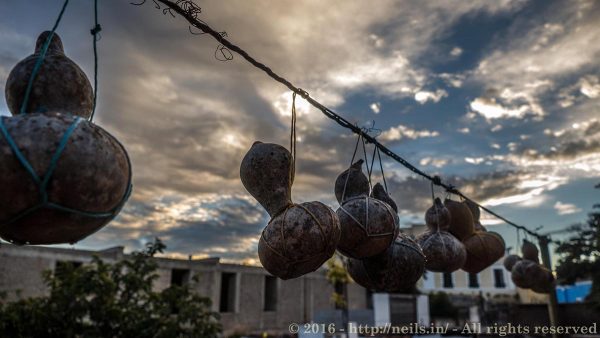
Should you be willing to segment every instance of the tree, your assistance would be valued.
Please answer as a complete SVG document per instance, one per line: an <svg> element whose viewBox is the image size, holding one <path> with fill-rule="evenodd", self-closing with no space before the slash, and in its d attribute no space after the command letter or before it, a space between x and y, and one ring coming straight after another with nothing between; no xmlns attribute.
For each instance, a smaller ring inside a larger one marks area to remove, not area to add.
<svg viewBox="0 0 600 338"><path fill-rule="evenodd" d="M592 289L590 294L587 299L592 306L596 311L600 312L600 204L595 204L592 212L588 214L588 218L585 223L573 225L571 228L576 234L559 245L556 251L561 255L557 268L557 274L559 279L562 283L571 284L580 279L592 278ZM600 183L594 187L600 189Z"/></svg>
<svg viewBox="0 0 600 338"><path fill-rule="evenodd" d="M348 326L348 293L347 286L350 281L350 277L345 268L343 258L336 253L334 256L327 261L327 268L326 277L329 283L334 287L334 291L332 295L332 300L336 309L342 310L342 324L346 329Z"/></svg>
<svg viewBox="0 0 600 338"><path fill-rule="evenodd" d="M152 284L158 277L157 264L152 258L155 254L164 250L166 246L157 238L153 243L148 243L144 252L135 252L127 258L112 264L105 263L99 257L94 257L91 264L75 267L70 264L58 267L55 272L48 271L44 273L44 280L49 289L48 296L21 300L16 302L4 304L0 301L0 337L205 337L209 338L217 336L221 329L218 319L218 314L210 311L210 299L197 295L192 289L193 283L197 282L196 278L190 285L178 286L174 285L161 291L153 291Z"/></svg>

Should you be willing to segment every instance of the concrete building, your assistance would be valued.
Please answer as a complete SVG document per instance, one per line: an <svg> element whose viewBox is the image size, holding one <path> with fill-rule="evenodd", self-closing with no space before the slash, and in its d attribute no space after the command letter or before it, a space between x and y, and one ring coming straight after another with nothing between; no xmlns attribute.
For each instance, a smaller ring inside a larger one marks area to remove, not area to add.
<svg viewBox="0 0 600 338"><path fill-rule="evenodd" d="M225 335L234 333L247 334L260 334L264 332L282 334L288 333L289 323L335 323L341 327L341 312L336 310L331 300L333 288L326 280L324 269L285 282L270 275L261 267L224 263L218 258L184 260L180 259L156 258L159 266L159 277L154 286L158 291L171 285L188 283L194 275L200 279L194 286L196 291L212 300L212 310L220 313ZM480 299L504 302L546 303L545 296L516 288L500 261L478 274L469 274L461 270L448 274L427 272L417 285L423 296L375 294L354 283L348 285L348 302L350 310L350 320L371 325L388 321L395 325L418 322L425 325L430 321L427 294L442 291L451 295L458 304L463 304L467 308L480 305ZM64 262L79 264L89 263L95 254L107 262L114 262L127 256L123 251L123 247L115 247L100 251L94 251L32 246L16 246L2 243L0 247L0 292L7 292L9 301L21 298L41 296L47 292L41 274L47 270L51 271ZM414 227L403 231L414 234L424 232L424 227Z"/></svg>
<svg viewBox="0 0 600 338"><path fill-rule="evenodd" d="M196 274L199 278L199 283L194 284L198 293L211 299L213 310L220 313L225 336L235 333L248 334L260 334L264 332L281 334L288 333L289 323L308 323L319 317L326 318L335 310L331 298L334 289L326 280L325 273L322 269L295 279L284 281L269 275L263 268L257 267L222 263L218 258L189 260L157 258L159 278L154 286L157 290L164 289L170 285L187 283ZM125 257L122 246L99 251L93 251L33 246L18 246L2 243L0 247L0 292L7 292L9 301L21 298L41 296L47 293L42 277L42 272L48 270L52 271L62 263L84 264L89 263L95 254L106 262L114 262ZM349 284L348 289L348 302L351 312L361 310L364 317L373 319L371 293L356 284Z"/></svg>

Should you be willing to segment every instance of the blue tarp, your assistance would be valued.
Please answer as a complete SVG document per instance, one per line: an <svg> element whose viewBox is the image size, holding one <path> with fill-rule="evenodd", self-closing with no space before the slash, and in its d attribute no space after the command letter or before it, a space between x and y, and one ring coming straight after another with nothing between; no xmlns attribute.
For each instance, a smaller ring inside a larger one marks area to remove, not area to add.
<svg viewBox="0 0 600 338"><path fill-rule="evenodd" d="M591 290L592 285L592 281L585 281L581 282L578 282L572 285L560 285L556 287L556 291L557 297L559 303L571 303L582 302L589 294Z"/></svg>

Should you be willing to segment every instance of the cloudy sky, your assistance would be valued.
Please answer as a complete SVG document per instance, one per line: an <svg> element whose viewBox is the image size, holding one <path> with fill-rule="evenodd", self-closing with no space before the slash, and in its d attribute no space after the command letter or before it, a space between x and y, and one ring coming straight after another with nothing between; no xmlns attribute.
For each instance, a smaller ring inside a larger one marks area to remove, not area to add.
<svg viewBox="0 0 600 338"><path fill-rule="evenodd" d="M593 185L599 182L600 150L600 2L584 1L379 1L368 4L362 1L209 1L198 2L203 10L201 19L217 30L227 32L229 39L358 126L380 128L378 139L412 163L455 184L468 195L518 223L546 233L583 220L600 195ZM268 220L266 213L244 190L239 178L239 162L254 140L288 144L291 93L237 56L224 63L213 58L217 43L208 36L190 34L185 20L163 15L150 1L143 6L133 6L127 1L100 1L100 19L103 29L100 43L99 101L96 122L119 138L127 148L134 164L134 194L118 219L105 228L74 247L98 249L122 244L132 251L157 235L167 243L169 255L219 256L229 260L256 263L256 246L260 232ZM335 178L349 163L356 138L301 100L298 104L298 158L293 196L295 201L319 200L337 208L332 188ZM63 0L39 1L0 0L0 88L16 62L32 53L37 34L51 27ZM388 159L383 162L390 189L399 206L402 226L420 223L431 199L430 184ZM93 67L90 30L93 24L92 1L73 1L59 29L67 54L91 76ZM505 237L509 246L515 246L515 231L484 214L484 223ZM0 114L8 115L4 97L0 97ZM438 196L445 197L445 191L435 190Z"/></svg>

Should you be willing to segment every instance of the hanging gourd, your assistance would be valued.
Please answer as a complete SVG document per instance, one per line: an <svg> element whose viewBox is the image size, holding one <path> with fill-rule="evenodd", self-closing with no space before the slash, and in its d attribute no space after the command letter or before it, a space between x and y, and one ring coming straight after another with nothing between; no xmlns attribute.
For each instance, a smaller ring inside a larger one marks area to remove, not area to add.
<svg viewBox="0 0 600 338"><path fill-rule="evenodd" d="M351 196L357 196L364 195L369 193L369 181L362 171L363 160L361 159L354 163L346 170L339 175L336 180L334 190L336 198L339 204L343 204L344 200L349 198Z"/></svg>
<svg viewBox="0 0 600 338"><path fill-rule="evenodd" d="M523 259L514 265L511 271L511 278L516 286L527 289L531 288L535 283L546 278L545 272L540 265L535 262L528 260Z"/></svg>
<svg viewBox="0 0 600 338"><path fill-rule="evenodd" d="M513 255L509 255L504 259L503 264L506 270L510 272L513 268L516 263L522 260L522 259L520 256L512 254Z"/></svg>
<svg viewBox="0 0 600 338"><path fill-rule="evenodd" d="M21 113L35 113L48 111L73 114L88 119L93 111L93 92L91 84L86 75L79 66L65 55L62 42L58 34L46 31L39 36L36 43L35 53L22 60L11 70L6 83L5 91L6 101L10 112L14 115ZM30 78L46 42L51 37L46 53L32 85L26 106L22 108Z"/></svg>
<svg viewBox="0 0 600 338"><path fill-rule="evenodd" d="M466 240L469 237L474 233L474 226L473 217L469 208L466 203L454 201L450 199L445 199L444 203L445 207L449 210L450 214L450 221L449 232L462 241Z"/></svg>
<svg viewBox="0 0 600 338"><path fill-rule="evenodd" d="M437 272L452 272L461 268L464 264L466 260L466 250L463 244L454 236L445 230L448 229L450 222L450 214L447 208L444 206L439 198L435 198L432 206L425 212L425 222L430 230L418 236L416 240L421 247L426 257L425 268L430 271Z"/></svg>
<svg viewBox="0 0 600 338"><path fill-rule="evenodd" d="M397 205L395 202L389 194L381 183L378 183L373 186L373 190L371 195L372 197L388 204L394 211L397 215L398 211Z"/></svg>
<svg viewBox="0 0 600 338"><path fill-rule="evenodd" d="M445 231L432 231L423 233L417 237L417 242L421 247L426 257L425 268L430 271L437 272L452 272L462 268L466 261L467 255L465 247L456 237Z"/></svg>
<svg viewBox="0 0 600 338"><path fill-rule="evenodd" d="M323 263L333 256L340 237L340 229L338 217L329 207L318 201L294 204L291 199L291 189L294 177L292 154L285 147L275 144L255 142L242 161L240 169L241 181L250 194L265 208L272 218L262 232L258 246L258 254L263 267L272 274L282 279L295 278L318 269Z"/></svg>
<svg viewBox="0 0 600 338"><path fill-rule="evenodd" d="M470 211L472 215L474 222L479 222L481 213L478 205L472 201L468 199L465 199L464 203L466 204Z"/></svg>
<svg viewBox="0 0 600 338"><path fill-rule="evenodd" d="M554 281L555 279L551 271L544 267L539 265L541 272L536 275L538 279L534 281L533 285L531 287L532 291L539 293L549 293L553 292L554 286Z"/></svg>
<svg viewBox="0 0 600 338"><path fill-rule="evenodd" d="M425 222L430 231L434 232L439 230L440 231L445 231L449 230L451 219L450 211L444 206L439 198L435 198L433 205L426 211L425 216Z"/></svg>
<svg viewBox="0 0 600 338"><path fill-rule="evenodd" d="M6 100L14 117L0 117L0 184L4 192L0 195L0 237L16 244L44 244L75 243L103 227L117 215L131 193L131 166L127 153L119 141L101 128L82 118L89 116L93 109L93 93L88 79L78 66L65 56L60 38L54 32L44 32L37 39L36 53L17 64L11 72L6 85Z"/></svg>
<svg viewBox="0 0 600 338"><path fill-rule="evenodd" d="M474 202L468 199L465 199L464 203L468 206L471 213L473 217L474 226L474 230L477 231L487 231L487 229L481 224L480 219L481 214L479 206Z"/></svg>
<svg viewBox="0 0 600 338"><path fill-rule="evenodd" d="M0 184L4 192L0 195L0 237L15 244L42 244L75 243L101 228L117 215L129 195L131 187L131 167L128 156L123 146L112 136L101 128L76 116L52 112L19 115L12 117L0 117Z"/></svg>
<svg viewBox="0 0 600 338"><path fill-rule="evenodd" d="M405 234L400 233L390 247L382 253L376 256L360 260L351 258L347 261L347 270L351 277L360 285L366 288L378 291L387 292L400 292L412 289L416 282L420 279L424 272L425 264L425 256L417 243Z"/></svg>
<svg viewBox="0 0 600 338"><path fill-rule="evenodd" d="M467 259L462 269L467 272L472 273L478 273L490 266L504 256L505 248L505 244L501 236L492 232L476 232L467 239L463 241L467 254Z"/></svg>
<svg viewBox="0 0 600 338"><path fill-rule="evenodd" d="M383 202L390 206L394 212L393 215L396 223L399 227L400 221L398 214L397 207L395 202L387 192L381 183L378 183L373 186L373 190L371 193L371 197Z"/></svg>
<svg viewBox="0 0 600 338"><path fill-rule="evenodd" d="M539 251L536 245L528 240L524 239L523 242L521 249L524 260L525 259L539 263Z"/></svg>
<svg viewBox="0 0 600 338"><path fill-rule="evenodd" d="M368 180L362 171L362 162L358 161L340 175L336 181L336 188L341 185L343 190L341 196L342 203L336 212L339 218L341 229L341 235L337 250L344 255L351 258L360 259L374 256L383 252L389 247L399 233L399 228L396 214L388 204L377 199L369 197L369 185ZM341 180L348 182L338 185ZM355 182L356 186L352 185L350 182Z"/></svg>

